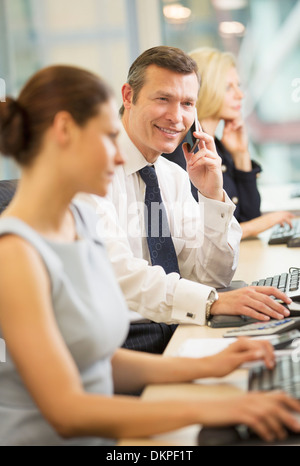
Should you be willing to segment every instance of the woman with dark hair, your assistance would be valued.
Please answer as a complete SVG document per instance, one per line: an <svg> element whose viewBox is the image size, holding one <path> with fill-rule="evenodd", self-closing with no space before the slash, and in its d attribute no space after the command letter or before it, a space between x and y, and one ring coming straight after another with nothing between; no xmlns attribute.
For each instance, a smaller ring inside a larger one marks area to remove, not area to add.
<svg viewBox="0 0 300 466"><path fill-rule="evenodd" d="M52 66L39 72L26 84L17 100L10 98L0 105L0 152L14 156L22 169L22 176L13 200L0 218L0 337L4 339L7 349L6 362L0 365L0 445L100 445L113 443L117 438L153 435L192 424L217 425L245 423L265 438L282 438L285 434L285 428L300 429L290 410L300 411L298 402L282 393L252 394L201 401L190 400L146 401L130 396L112 394L140 391L146 384L184 382L203 377L224 376L246 361L261 359L271 368L274 363L274 355L269 343L240 339L218 355L202 358L167 358L118 348L128 333L128 311L107 258L104 246L97 234L97 220L89 207L72 198L81 191L104 196L117 165L124 162L117 141L120 125L115 101L109 87L99 78L87 71L68 66Z"/></svg>

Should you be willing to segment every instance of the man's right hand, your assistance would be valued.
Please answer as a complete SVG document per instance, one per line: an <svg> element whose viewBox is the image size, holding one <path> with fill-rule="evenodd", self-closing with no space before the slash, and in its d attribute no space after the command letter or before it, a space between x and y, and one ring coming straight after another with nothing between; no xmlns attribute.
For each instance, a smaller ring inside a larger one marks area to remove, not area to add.
<svg viewBox="0 0 300 466"><path fill-rule="evenodd" d="M189 153L188 150L187 143L184 143L182 147L186 162L186 169L193 184L203 196L220 201L224 201L223 178L221 167L221 159L216 150L214 139L209 135L201 131L197 132L194 132L194 136L200 140L199 145L199 151L195 153Z"/></svg>
<svg viewBox="0 0 300 466"><path fill-rule="evenodd" d="M211 307L211 314L214 315L222 314L229 315L245 315L259 320L266 321L270 319L281 319L286 317L290 314L289 310L273 298L274 297L280 300L284 303L289 304L293 301L285 294L274 287L262 286L248 286L237 290L220 293L219 298Z"/></svg>

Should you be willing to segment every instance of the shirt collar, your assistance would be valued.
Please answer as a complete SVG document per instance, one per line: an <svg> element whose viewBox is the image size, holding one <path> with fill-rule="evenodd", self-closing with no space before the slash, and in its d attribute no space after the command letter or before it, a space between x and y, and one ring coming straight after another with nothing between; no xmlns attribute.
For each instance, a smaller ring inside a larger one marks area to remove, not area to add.
<svg viewBox="0 0 300 466"><path fill-rule="evenodd" d="M142 154L137 148L131 140L126 131L123 125L122 126L119 139L120 143L120 146L124 152L126 156L126 160L124 164L124 170L127 176L137 172L148 164L147 160L145 158ZM153 164L155 165L157 161Z"/></svg>

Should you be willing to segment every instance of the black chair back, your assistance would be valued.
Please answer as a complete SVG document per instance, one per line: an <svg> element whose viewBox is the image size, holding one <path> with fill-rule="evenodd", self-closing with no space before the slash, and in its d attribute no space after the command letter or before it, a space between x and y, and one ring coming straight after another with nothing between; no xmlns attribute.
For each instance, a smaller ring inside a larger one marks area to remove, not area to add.
<svg viewBox="0 0 300 466"><path fill-rule="evenodd" d="M1 180L0 183L0 214L4 211L9 204L13 197L15 193L17 186L18 180Z"/></svg>

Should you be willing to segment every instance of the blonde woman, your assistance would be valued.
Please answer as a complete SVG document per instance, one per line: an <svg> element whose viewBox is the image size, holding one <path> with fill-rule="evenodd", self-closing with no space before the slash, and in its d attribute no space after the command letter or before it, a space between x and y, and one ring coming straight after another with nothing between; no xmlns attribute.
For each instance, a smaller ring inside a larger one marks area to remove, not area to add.
<svg viewBox="0 0 300 466"><path fill-rule="evenodd" d="M248 147L248 138L241 112L241 106L244 95L240 86L240 80L235 59L231 53L217 50L212 48L205 47L196 49L189 54L197 63L201 78L201 85L197 103L197 110L198 118L204 131L215 138L217 151L222 159L222 165L224 188L236 207L235 216L242 226L242 238L256 235L270 228L278 223L282 224L286 222L291 225L292 214L284 211L265 214L261 215L260 208L261 199L257 186L257 176L262 168L251 158ZM173 154L164 155L168 159L173 161L185 168L185 159L180 145ZM221 141L215 135L216 129L222 119L225 123ZM198 199L197 194L192 186L193 195Z"/></svg>

